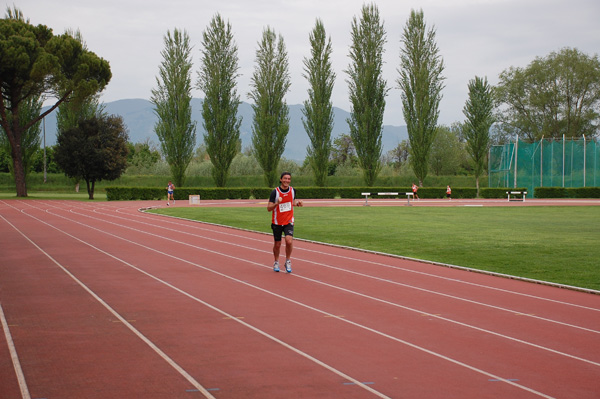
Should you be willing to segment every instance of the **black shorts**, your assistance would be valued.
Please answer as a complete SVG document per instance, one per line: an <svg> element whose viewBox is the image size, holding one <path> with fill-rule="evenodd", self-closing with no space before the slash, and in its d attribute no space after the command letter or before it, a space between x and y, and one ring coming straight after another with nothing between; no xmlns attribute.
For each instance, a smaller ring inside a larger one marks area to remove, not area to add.
<svg viewBox="0 0 600 399"><path fill-rule="evenodd" d="M284 233L286 237L287 236L293 236L293 232L294 228L293 224L281 225L270 224L273 231L274 241L281 241L282 239L282 233Z"/></svg>

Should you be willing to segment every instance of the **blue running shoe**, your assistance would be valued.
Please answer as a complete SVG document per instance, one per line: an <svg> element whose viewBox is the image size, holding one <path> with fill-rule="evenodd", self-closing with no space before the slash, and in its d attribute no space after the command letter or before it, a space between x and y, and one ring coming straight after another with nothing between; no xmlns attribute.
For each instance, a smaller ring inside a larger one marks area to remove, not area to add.
<svg viewBox="0 0 600 399"><path fill-rule="evenodd" d="M285 264L285 268L287 273L291 273L292 271L291 265L291 261L290 260L286 260Z"/></svg>
<svg viewBox="0 0 600 399"><path fill-rule="evenodd" d="M279 263L280 262L276 261L275 260L273 268L274 272L278 272L280 271L279 267Z"/></svg>

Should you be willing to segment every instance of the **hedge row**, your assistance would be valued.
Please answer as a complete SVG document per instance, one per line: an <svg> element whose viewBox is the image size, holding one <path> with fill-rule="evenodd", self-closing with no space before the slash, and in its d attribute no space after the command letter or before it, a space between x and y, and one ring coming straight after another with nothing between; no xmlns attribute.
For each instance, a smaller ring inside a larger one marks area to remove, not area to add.
<svg viewBox="0 0 600 399"><path fill-rule="evenodd" d="M177 188L174 193L174 199L179 200L188 200L189 195L200 195L201 200L234 199L267 199L271 192L272 188ZM299 197L315 199L350 198L362 198L361 193L368 192L374 195L379 192L399 192L398 198L405 198L403 193L412 191L410 187L391 188L387 187L302 187L298 189ZM143 187L106 187L107 200L155 200L166 199L166 192L165 188ZM419 198L446 198L446 187L427 187L418 189ZM505 198L508 188L480 188L480 198ZM476 188L469 187L465 188L452 188L452 198L476 198ZM526 188L510 189L525 192Z"/></svg>
<svg viewBox="0 0 600 399"><path fill-rule="evenodd" d="M535 197L538 198L600 198L600 187L587 187L575 188L553 187L535 187Z"/></svg>

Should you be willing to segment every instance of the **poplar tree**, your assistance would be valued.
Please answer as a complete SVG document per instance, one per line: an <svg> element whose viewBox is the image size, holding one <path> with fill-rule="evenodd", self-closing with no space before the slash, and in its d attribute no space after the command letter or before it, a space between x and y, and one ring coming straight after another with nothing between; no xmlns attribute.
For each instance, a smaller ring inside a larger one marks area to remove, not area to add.
<svg viewBox="0 0 600 399"><path fill-rule="evenodd" d="M347 120L351 136L358 155L359 165L363 172L364 181L367 186L372 186L382 167L381 160L382 147L383 119L385 107L385 98L387 94L386 82L382 76L384 45L386 41L386 34L383 24L380 20L379 11L375 4L363 6L360 21L354 16L352 24L352 43L349 56L352 62L347 70L351 107L351 117Z"/></svg>
<svg viewBox="0 0 600 399"><path fill-rule="evenodd" d="M476 77L469 81L468 87L469 91L468 98L464 107L463 112L466 117L463 129L467 145L467 149L474 162L474 173L476 178L477 196L479 196L480 189L479 178L484 173L490 142L490 129L494 121L493 111L494 109L494 103L492 89L488 83L487 78Z"/></svg>
<svg viewBox="0 0 600 399"><path fill-rule="evenodd" d="M401 63L399 71L400 76L397 82L401 91L404 117L407 127L410 144L411 158L411 165L421 187L428 172L429 153L435 137L444 78L442 74L444 65L435 40L435 28L427 30L422 10L417 12L411 9L411 14L404 28L401 41L403 45L401 49Z"/></svg>
<svg viewBox="0 0 600 399"><path fill-rule="evenodd" d="M216 185L221 188L225 186L229 173L229 169L239 147L241 118L237 118L237 113L240 102L236 89L236 79L239 75L237 46L234 40L231 25L223 20L218 13L212 20L207 30L203 32L201 68L198 74L197 86L205 93L202 109L203 125L205 130L204 141L208 155L213 166L212 175Z"/></svg>
<svg viewBox="0 0 600 399"><path fill-rule="evenodd" d="M267 27L264 31L256 53L256 65L251 81L252 89L248 97L255 102L252 106L254 113L252 128L253 153L264 173L265 183L269 186L274 186L278 180L277 168L285 148L286 140L289 130L289 110L284 98L291 84L289 72L289 61L284 41L282 36L277 37L274 31Z"/></svg>
<svg viewBox="0 0 600 399"><path fill-rule="evenodd" d="M160 142L161 150L169 166L175 186L183 186L185 181L185 172L193 156L193 152L196 142L196 121L192 122L191 93L191 71L192 67L191 48L187 32L175 29L172 35L170 30L164 38L165 49L161 53L163 60L159 68L159 75L156 79L158 88L152 90L151 101L154 105L154 111L158 118L154 128Z"/></svg>
<svg viewBox="0 0 600 399"><path fill-rule="evenodd" d="M331 38L327 39L325 29L321 20L317 19L315 26L309 37L311 45L311 59L304 58L304 76L308 81L310 86L308 90L309 99L304 101L303 116L302 121L311 143L307 150L309 164L311 165L317 186L323 187L328 173L329 160L331 149L331 135L333 128L334 111L331 99L335 78L330 58L332 51Z"/></svg>

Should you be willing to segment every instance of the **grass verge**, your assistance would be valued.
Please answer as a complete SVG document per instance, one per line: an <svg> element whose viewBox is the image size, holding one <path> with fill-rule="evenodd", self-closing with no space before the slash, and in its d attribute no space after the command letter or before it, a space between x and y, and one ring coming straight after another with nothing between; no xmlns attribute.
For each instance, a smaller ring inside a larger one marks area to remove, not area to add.
<svg viewBox="0 0 600 399"><path fill-rule="evenodd" d="M295 237L427 260L596 290L600 290L600 246L597 241L600 236L600 207L497 207L465 208L461 207L443 208L405 207L307 207L296 209ZM160 209L155 212L186 218L270 233L269 214L262 208L199 208Z"/></svg>

